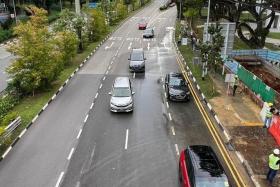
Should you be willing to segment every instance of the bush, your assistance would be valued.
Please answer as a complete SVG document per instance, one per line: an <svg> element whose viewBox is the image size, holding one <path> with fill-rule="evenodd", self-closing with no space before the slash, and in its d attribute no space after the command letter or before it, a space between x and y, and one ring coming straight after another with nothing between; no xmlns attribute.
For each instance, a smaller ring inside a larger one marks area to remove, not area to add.
<svg viewBox="0 0 280 187"><path fill-rule="evenodd" d="M0 126L0 135L2 135L5 131L5 127L4 126Z"/></svg>
<svg viewBox="0 0 280 187"><path fill-rule="evenodd" d="M14 120L18 117L18 113L16 112L12 112L8 114L4 117L3 118L3 119L0 126L5 127L7 126Z"/></svg>
<svg viewBox="0 0 280 187"><path fill-rule="evenodd" d="M7 96L0 99L0 121L1 123L3 119L12 108L18 103L19 99L18 97L10 95Z"/></svg>
<svg viewBox="0 0 280 187"><path fill-rule="evenodd" d="M10 30L4 30L0 28L0 42L2 42L12 37L12 31Z"/></svg>

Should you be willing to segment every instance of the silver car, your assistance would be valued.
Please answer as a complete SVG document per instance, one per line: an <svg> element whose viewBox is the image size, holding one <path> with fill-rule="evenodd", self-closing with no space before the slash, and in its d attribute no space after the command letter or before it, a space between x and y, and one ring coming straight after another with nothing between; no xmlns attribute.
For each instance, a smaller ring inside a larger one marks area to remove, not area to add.
<svg viewBox="0 0 280 187"><path fill-rule="evenodd" d="M132 49L132 51L128 60L130 60L129 69L132 72L145 72L145 62L146 58L144 56L144 52L142 48L138 48L140 49Z"/></svg>
<svg viewBox="0 0 280 187"><path fill-rule="evenodd" d="M112 91L108 93L111 95L110 104L110 110L113 112L132 112L133 110L133 98L134 92L132 92L131 83L129 78L127 77L117 77L114 82L112 89Z"/></svg>

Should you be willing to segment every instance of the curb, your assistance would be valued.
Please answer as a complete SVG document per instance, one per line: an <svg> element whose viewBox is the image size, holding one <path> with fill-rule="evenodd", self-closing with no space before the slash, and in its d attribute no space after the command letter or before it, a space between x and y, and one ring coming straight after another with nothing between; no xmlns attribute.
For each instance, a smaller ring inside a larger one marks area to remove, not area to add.
<svg viewBox="0 0 280 187"><path fill-rule="evenodd" d="M55 100L56 96L63 91L63 90L69 83L69 82L85 64L95 53L102 45L103 43L107 41L112 34L123 25L126 21L132 17L152 2L151 0L149 3L145 4L146 5L142 7L135 11L130 15L119 23L112 31L107 34L107 35L95 48L82 62L68 78L63 84L56 92L48 101L42 108L38 113L27 126L27 127L23 129L19 135L11 144L2 155L0 158L0 162L4 159L17 143L23 136L27 131L35 122L42 113L46 110L53 100ZM1 44L0 45L1 47L5 45L10 44L13 42L16 42L16 39L11 39L13 40L10 40ZM88 114L91 109L90 109L87 114Z"/></svg>
<svg viewBox="0 0 280 187"><path fill-rule="evenodd" d="M181 61L184 63L185 67L187 70L186 72L194 84L197 90L201 96L203 101L207 107L210 113L215 120L218 125L219 128L223 133L226 140L225 144L226 144L229 151L234 151L235 154L239 160L252 181L256 187L261 187L260 183L258 182L250 165L249 165L247 160L245 160L241 153L235 149L232 142L232 138L227 131L227 130L223 125L219 119L216 113L211 105L207 100L205 96L201 90L200 87L197 82L195 77L193 75L185 60L179 49L177 44L175 40L175 31L174 33L173 42L175 45L175 49Z"/></svg>

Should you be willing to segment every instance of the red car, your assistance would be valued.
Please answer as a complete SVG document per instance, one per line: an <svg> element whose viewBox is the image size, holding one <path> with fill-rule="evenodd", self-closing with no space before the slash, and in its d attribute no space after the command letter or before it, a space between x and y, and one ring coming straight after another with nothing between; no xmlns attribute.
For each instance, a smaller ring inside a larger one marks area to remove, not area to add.
<svg viewBox="0 0 280 187"><path fill-rule="evenodd" d="M179 167L179 177L182 187L230 187L229 182L224 170L212 148L208 146L202 145L194 145L192 146L188 146L185 150L181 152L180 156Z"/></svg>
<svg viewBox="0 0 280 187"><path fill-rule="evenodd" d="M145 30L147 26L147 22L145 20L141 20L138 24L138 29L141 30Z"/></svg>

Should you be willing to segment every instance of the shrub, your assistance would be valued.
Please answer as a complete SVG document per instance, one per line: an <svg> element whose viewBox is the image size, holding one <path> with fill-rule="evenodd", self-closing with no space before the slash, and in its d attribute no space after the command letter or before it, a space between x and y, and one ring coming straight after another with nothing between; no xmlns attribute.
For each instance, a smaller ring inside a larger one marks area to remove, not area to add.
<svg viewBox="0 0 280 187"><path fill-rule="evenodd" d="M4 126L0 126L0 135L2 135L5 131L5 127Z"/></svg>
<svg viewBox="0 0 280 187"><path fill-rule="evenodd" d="M0 126L5 127L7 126L14 120L18 117L18 113L16 112L12 112L8 114L4 117L3 118L3 119Z"/></svg>
<svg viewBox="0 0 280 187"><path fill-rule="evenodd" d="M2 42L12 37L12 31L10 30L5 30L0 28L0 42Z"/></svg>
<svg viewBox="0 0 280 187"><path fill-rule="evenodd" d="M18 103L19 99L17 96L7 95L9 96L4 97L0 99L0 121L1 123L3 119L12 108Z"/></svg>

